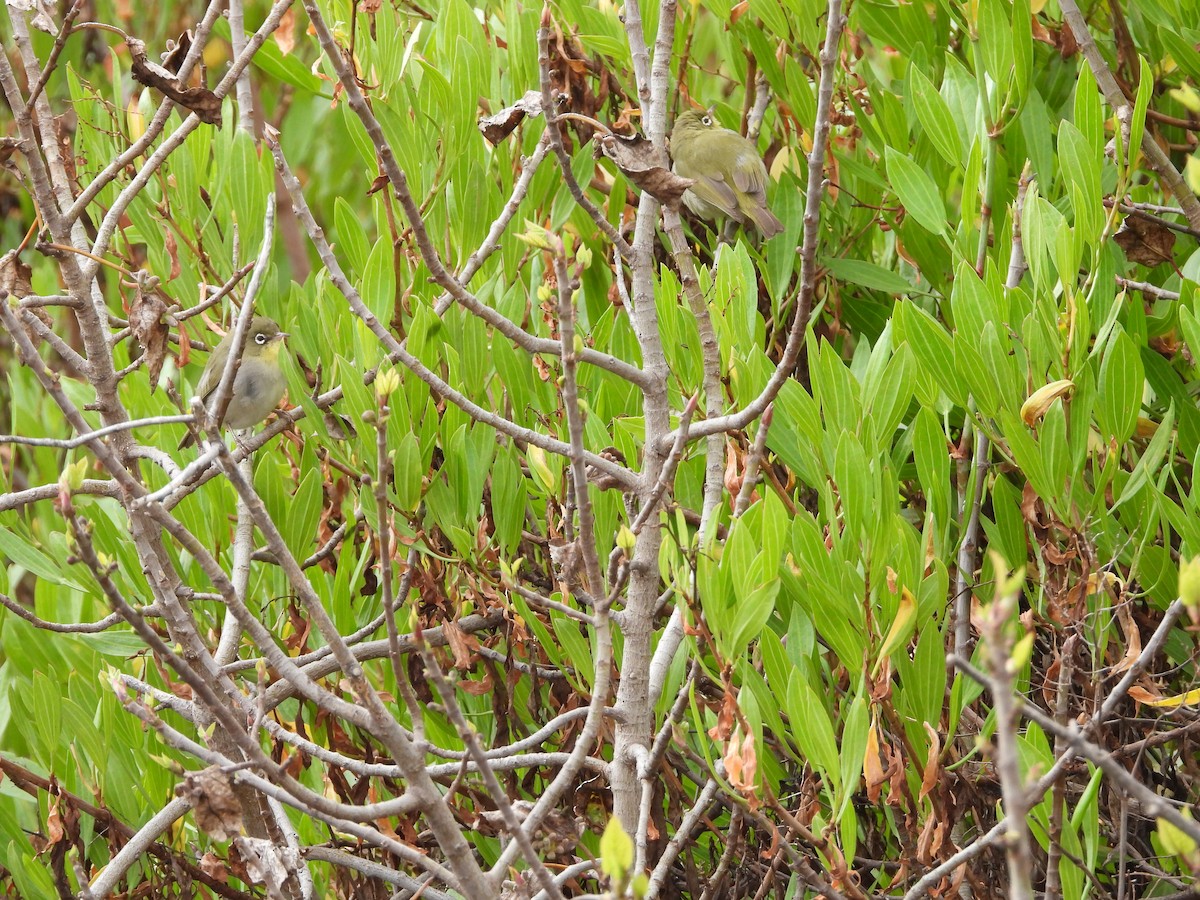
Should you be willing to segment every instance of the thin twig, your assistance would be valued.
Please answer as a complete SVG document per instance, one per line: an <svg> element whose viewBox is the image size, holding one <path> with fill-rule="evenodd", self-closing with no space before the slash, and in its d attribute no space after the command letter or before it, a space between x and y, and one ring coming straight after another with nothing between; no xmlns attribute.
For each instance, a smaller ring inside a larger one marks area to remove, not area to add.
<svg viewBox="0 0 1200 900"><path fill-rule="evenodd" d="M740 517L748 509L757 481L758 472L766 453L766 443L773 414L773 404L767 407L759 424L754 443L746 459L742 483L734 507L734 517Z"/></svg>

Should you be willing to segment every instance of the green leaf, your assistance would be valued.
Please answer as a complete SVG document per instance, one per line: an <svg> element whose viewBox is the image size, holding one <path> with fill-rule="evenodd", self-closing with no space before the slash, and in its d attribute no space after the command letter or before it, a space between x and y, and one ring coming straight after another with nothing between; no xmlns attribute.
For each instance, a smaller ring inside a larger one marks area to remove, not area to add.
<svg viewBox="0 0 1200 900"><path fill-rule="evenodd" d="M866 751L870 723L867 702L862 694L857 694L844 715L840 753L840 772L842 791L841 809L848 808L852 799L857 793Z"/></svg>
<svg viewBox="0 0 1200 900"><path fill-rule="evenodd" d="M759 586L738 602L737 615L732 632L725 634L714 631L725 659L730 660L739 658L745 651L748 645L762 632L774 609L775 603L780 587L780 579L774 578L769 583Z"/></svg>
<svg viewBox="0 0 1200 900"><path fill-rule="evenodd" d="M1145 59L1139 55L1138 59L1140 72L1137 92L1130 127L1130 142L1131 148L1130 157L1135 158L1141 145L1145 130L1145 123L1147 112L1154 89L1154 75L1153 70Z"/></svg>
<svg viewBox="0 0 1200 900"><path fill-rule="evenodd" d="M90 589L85 585L67 575L69 569L63 562L52 559L36 547L33 536L21 537L26 530L21 526L8 527L0 526L0 559L5 558L48 582L86 593Z"/></svg>
<svg viewBox="0 0 1200 900"><path fill-rule="evenodd" d="M842 258L822 257L821 262L837 279L893 295L906 294L914 290L913 284L897 272L865 260Z"/></svg>
<svg viewBox="0 0 1200 900"><path fill-rule="evenodd" d="M363 275L362 285L360 292L364 302L375 316L382 322L390 321L395 301L396 281L392 246L389 240L377 240L369 255Z"/></svg>
<svg viewBox="0 0 1200 900"><path fill-rule="evenodd" d="M346 200L340 196L335 199L334 217L337 239L336 251L349 263L350 270L361 275L365 270L370 250L366 233L358 216Z"/></svg>
<svg viewBox="0 0 1200 900"><path fill-rule="evenodd" d="M937 186L933 179L908 156L889 146L886 152L887 172L898 197L912 218L928 231L940 235L944 234L946 227L946 216L944 204Z"/></svg>
<svg viewBox="0 0 1200 900"><path fill-rule="evenodd" d="M921 368L939 384L943 391L962 407L966 405L966 391L955 373L955 343L942 325L924 310L911 302L897 305L897 340L909 343Z"/></svg>
<svg viewBox="0 0 1200 900"><path fill-rule="evenodd" d="M916 62L909 65L909 95L925 134L938 152L953 167L962 166L964 153L958 130L949 107L945 100L921 70Z"/></svg>
<svg viewBox="0 0 1200 900"><path fill-rule="evenodd" d="M600 839L601 870L616 883L623 885L634 863L634 844L616 817L610 819Z"/></svg>
<svg viewBox="0 0 1200 900"><path fill-rule="evenodd" d="M945 525L949 514L950 469L949 454L946 436L933 413L927 408L921 408L913 421L913 454L918 476L930 510L939 524Z"/></svg>
<svg viewBox="0 0 1200 900"><path fill-rule="evenodd" d="M1111 505L1111 510L1115 510L1132 497L1153 477L1157 477L1160 466L1173 439L1174 406L1172 403L1149 444L1131 473L1115 503Z"/></svg>
<svg viewBox="0 0 1200 900"><path fill-rule="evenodd" d="M1124 331L1117 325L1107 346L1101 365L1096 412L1097 422L1105 439L1114 438L1118 446L1124 443L1132 436L1140 413L1144 381L1144 368L1137 347Z"/></svg>
<svg viewBox="0 0 1200 900"><path fill-rule="evenodd" d="M841 769L836 739L827 711L816 694L798 670L794 670L789 680L784 704L789 716L792 737L811 764L822 771L836 789L840 785Z"/></svg>
<svg viewBox="0 0 1200 900"><path fill-rule="evenodd" d="M303 561L313 551L320 519L323 500L322 494L323 478L319 470L314 467L304 477L295 494L291 499L287 516L276 520L280 526L286 543L298 560Z"/></svg>
<svg viewBox="0 0 1200 900"><path fill-rule="evenodd" d="M118 631L110 629L103 632L95 633L82 633L71 636L101 655L125 658L130 658L146 652L148 648L146 644L139 635L131 631Z"/></svg>
<svg viewBox="0 0 1200 900"><path fill-rule="evenodd" d="M979 7L978 34L980 44L982 48L985 68L994 81L1002 87L1007 87L1011 82L1011 72L1015 59L1013 27L1002 0L980 0Z"/></svg>

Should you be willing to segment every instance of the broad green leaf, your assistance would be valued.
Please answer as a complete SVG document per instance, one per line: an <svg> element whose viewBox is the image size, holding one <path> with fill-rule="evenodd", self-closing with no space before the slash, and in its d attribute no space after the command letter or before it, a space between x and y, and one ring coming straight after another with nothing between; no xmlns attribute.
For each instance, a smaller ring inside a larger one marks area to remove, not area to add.
<svg viewBox="0 0 1200 900"><path fill-rule="evenodd" d="M887 171L897 195L909 214L925 229L935 234L944 234L946 226L946 212L939 189L933 179L909 157L901 152L888 147L886 153Z"/></svg>
<svg viewBox="0 0 1200 900"><path fill-rule="evenodd" d="M1098 423L1103 437L1115 439L1118 445L1123 444L1133 434L1141 407L1144 379L1144 369L1137 349L1122 329L1117 328L1110 339L1101 364L1096 413Z"/></svg>
<svg viewBox="0 0 1200 900"><path fill-rule="evenodd" d="M822 264L839 280L893 295L910 293L914 289L912 283L898 273L866 260L826 257L821 260Z"/></svg>
<svg viewBox="0 0 1200 900"><path fill-rule="evenodd" d="M938 152L951 166L957 167L963 164L963 150L958 130L949 107L944 99L915 62L909 65L909 94L925 134Z"/></svg>

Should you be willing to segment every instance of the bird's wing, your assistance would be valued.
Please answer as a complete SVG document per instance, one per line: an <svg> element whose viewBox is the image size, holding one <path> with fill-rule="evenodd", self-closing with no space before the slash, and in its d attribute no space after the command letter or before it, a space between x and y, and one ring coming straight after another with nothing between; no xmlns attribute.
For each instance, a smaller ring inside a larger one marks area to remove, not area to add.
<svg viewBox="0 0 1200 900"><path fill-rule="evenodd" d="M680 160L676 165L675 172L683 177L693 179L694 183L689 189L699 198L722 211L725 215L740 219L737 194L719 173L707 175L700 172L693 166Z"/></svg>
<svg viewBox="0 0 1200 900"><path fill-rule="evenodd" d="M760 202L765 202L766 169L761 159L757 156L757 152L751 148L747 148L737 156L733 168L733 177L734 187L739 191L754 198Z"/></svg>
<svg viewBox="0 0 1200 900"><path fill-rule="evenodd" d="M218 385L228 357L228 347L223 343L214 348L210 355L196 388L196 395L207 403L210 394L215 390Z"/></svg>

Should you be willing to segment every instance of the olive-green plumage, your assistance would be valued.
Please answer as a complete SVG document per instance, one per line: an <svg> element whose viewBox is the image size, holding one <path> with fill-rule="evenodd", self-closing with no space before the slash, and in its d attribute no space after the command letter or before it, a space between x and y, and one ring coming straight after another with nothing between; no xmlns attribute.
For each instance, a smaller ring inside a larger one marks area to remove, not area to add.
<svg viewBox="0 0 1200 900"><path fill-rule="evenodd" d="M768 176L766 168L753 143L736 132L718 125L709 112L701 110L687 110L675 121L670 140L674 173L694 180L694 184L682 195L685 205L700 217L711 221L723 216L744 225L752 223L766 239L782 231L783 225L767 206L765 190Z"/></svg>
<svg viewBox="0 0 1200 900"><path fill-rule="evenodd" d="M264 316L253 316L242 357L233 384L232 396L225 413L224 424L231 429L244 429L261 422L274 410L286 389L286 378L280 366L279 355L283 340L288 336L273 320ZM195 392L207 404L217 387L229 356L234 334L232 328L210 355ZM181 449L193 443L190 432L179 445Z"/></svg>

